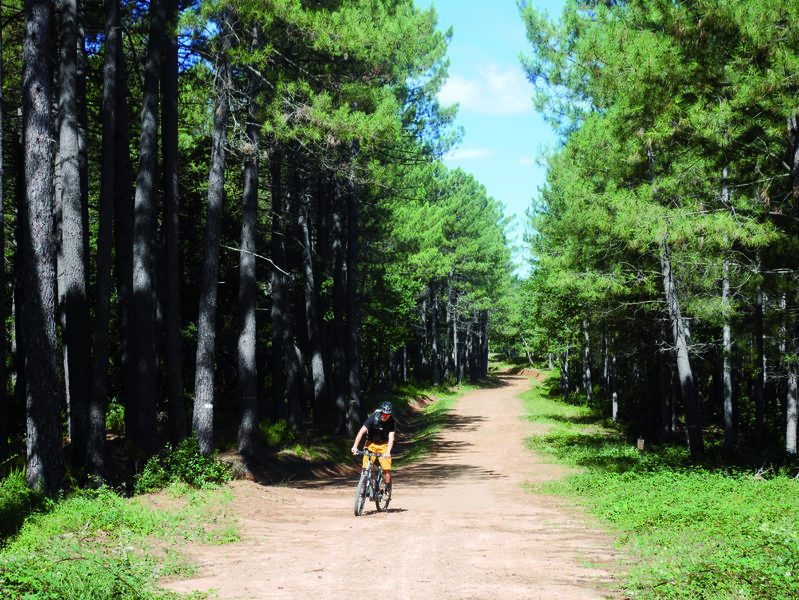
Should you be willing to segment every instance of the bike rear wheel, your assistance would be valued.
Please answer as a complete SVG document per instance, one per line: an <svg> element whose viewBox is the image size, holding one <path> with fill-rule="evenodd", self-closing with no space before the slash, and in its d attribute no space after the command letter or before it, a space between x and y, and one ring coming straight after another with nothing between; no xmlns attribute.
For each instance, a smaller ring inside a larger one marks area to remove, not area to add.
<svg viewBox="0 0 799 600"><path fill-rule="evenodd" d="M368 492L368 477L367 472L363 470L356 488L356 492L354 506L354 515L359 516L362 514Z"/></svg>
<svg viewBox="0 0 799 600"><path fill-rule="evenodd" d="M385 490L385 484L382 469L378 471L376 479L376 492L374 498L377 511L380 512L387 510L390 502L390 497Z"/></svg>

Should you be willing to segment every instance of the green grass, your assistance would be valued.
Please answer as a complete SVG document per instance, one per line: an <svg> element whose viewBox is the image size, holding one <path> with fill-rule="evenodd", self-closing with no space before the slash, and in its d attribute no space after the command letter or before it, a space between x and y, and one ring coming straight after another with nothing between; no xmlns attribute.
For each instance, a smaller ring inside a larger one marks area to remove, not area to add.
<svg viewBox="0 0 799 600"><path fill-rule="evenodd" d="M534 487L535 491L571 496L619 532L620 544L635 561L624 583L627 591L632 598L752 598L787 599L799 596L799 481L783 473L764 479L747 472L707 465L692 466L683 448L654 446L642 455L618 433L593 417L587 409L554 400L549 382L535 387L525 397L530 419L550 425L549 433L529 439L529 447L578 469L563 480Z"/></svg>
<svg viewBox="0 0 799 600"><path fill-rule="evenodd" d="M26 484L24 470L14 470L6 477L0 480L0 543L6 537L16 532L24 521L25 517L33 511L42 501L42 497L29 488Z"/></svg>
<svg viewBox="0 0 799 600"><path fill-rule="evenodd" d="M190 576L194 570L179 550L184 542L195 541L208 544L224 544L238 539L238 526L225 508L233 496L227 488L197 490L177 481L160 495L125 498L108 488L81 491L57 500L42 500L38 511L28 517L17 534L0 549L0 598L60 599L65 598L175 598L179 595L159 589L157 583L160 578L172 575Z"/></svg>

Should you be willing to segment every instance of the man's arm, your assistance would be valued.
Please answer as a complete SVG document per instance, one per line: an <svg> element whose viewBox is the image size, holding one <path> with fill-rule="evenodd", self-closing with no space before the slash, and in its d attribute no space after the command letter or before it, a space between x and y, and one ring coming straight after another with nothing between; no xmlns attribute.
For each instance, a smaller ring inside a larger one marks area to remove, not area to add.
<svg viewBox="0 0 799 600"><path fill-rule="evenodd" d="M388 443L386 451L383 453L383 457L390 458L392 449L394 444L395 435L395 431L390 431L388 435Z"/></svg>
<svg viewBox="0 0 799 600"><path fill-rule="evenodd" d="M360 444L361 440L366 433L368 429L364 426L362 426L358 433L351 449L353 455L357 454L358 448ZM393 432L391 435L393 436Z"/></svg>

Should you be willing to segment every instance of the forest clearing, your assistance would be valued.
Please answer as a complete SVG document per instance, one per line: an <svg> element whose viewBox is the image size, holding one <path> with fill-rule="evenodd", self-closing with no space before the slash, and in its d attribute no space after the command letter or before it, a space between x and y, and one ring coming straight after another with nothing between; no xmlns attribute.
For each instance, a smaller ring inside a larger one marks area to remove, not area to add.
<svg viewBox="0 0 799 600"><path fill-rule="evenodd" d="M0 558L0 598L236 597L342 596L371 571L364 553L374 529L394 546L384 565L395 597L799 598L799 21L799 3L786 0L513 0L495 3L443 0L3 0L0 4ZM352 518L354 440L368 423L368 441L392 448L395 422L400 436L396 496L389 512ZM497 49L512 53L511 63L495 61Z"/></svg>

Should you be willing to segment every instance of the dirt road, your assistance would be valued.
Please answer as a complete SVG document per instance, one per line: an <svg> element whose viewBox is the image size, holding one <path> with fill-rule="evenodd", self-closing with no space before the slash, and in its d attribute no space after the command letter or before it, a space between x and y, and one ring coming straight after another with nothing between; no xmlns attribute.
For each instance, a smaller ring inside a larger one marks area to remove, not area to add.
<svg viewBox="0 0 799 600"><path fill-rule="evenodd" d="M533 425L522 419L523 409L519 394L530 385L526 377L505 376L500 387L475 391L462 398L435 444L435 452L422 463L396 470L392 504L387 514L370 511L360 517L353 517L354 479L300 482L289 487L269 487L246 481L234 481L234 509L239 517L243 540L235 544L190 548L190 556L199 564L198 578L170 583L166 587L177 591L208 590L222 598L346 598L363 597L381 599L586 599L615 597L611 572L618 559L608 537L590 527L589 521L550 498L523 491L523 482L547 480L561 475L559 468L542 462L524 448L524 439L533 432Z"/></svg>

